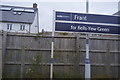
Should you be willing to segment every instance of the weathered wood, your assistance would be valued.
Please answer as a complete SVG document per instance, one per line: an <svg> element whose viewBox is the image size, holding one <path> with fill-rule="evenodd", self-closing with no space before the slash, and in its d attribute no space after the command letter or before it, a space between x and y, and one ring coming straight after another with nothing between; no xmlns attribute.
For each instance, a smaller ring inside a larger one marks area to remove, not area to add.
<svg viewBox="0 0 120 80"><path fill-rule="evenodd" d="M2 45L2 78L4 78L5 71L4 73L5 66L4 68L5 64L4 66L5 61L6 49L7 37L7 32L3 32Z"/></svg>
<svg viewBox="0 0 120 80"><path fill-rule="evenodd" d="M0 79L2 79L2 66L3 68L2 63L2 34L0 34ZM0 33L1 33L1 32L0 31Z"/></svg>
<svg viewBox="0 0 120 80"><path fill-rule="evenodd" d="M75 64L73 63L54 63L54 65L59 66L70 66ZM9 65L21 65L21 62L17 63L19 62L7 62L4 64ZM103 64L93 63L92 62L91 66L99 66L97 67L102 66L106 66L106 64L101 63ZM111 67L120 67L120 64L110 64ZM48 65L49 67L50 63L39 63L39 65ZM28 65L36 65L32 63L27 63L27 62L23 64ZM77 65L82 66L86 65L84 64L86 63L80 63Z"/></svg>
<svg viewBox="0 0 120 80"><path fill-rule="evenodd" d="M75 67L74 71L75 73L73 74L78 75L79 75L80 70L79 65L80 58L79 60L80 56L80 47L79 49L80 45L80 41L79 43L80 39L79 41L80 37L78 36L81 36L77 33L76 35L75 48L76 51L74 55L74 67L75 65L74 69Z"/></svg>
<svg viewBox="0 0 120 80"><path fill-rule="evenodd" d="M120 51L118 54L118 64L120 64ZM119 78L120 74L120 66L118 69L118 73L117 77ZM119 52L120 50L120 46L118 46L117 50L118 49ZM120 42L117 42L117 44L120 45ZM120 27L119 30L120 32ZM118 38L119 39L120 41L120 38Z"/></svg>
<svg viewBox="0 0 120 80"><path fill-rule="evenodd" d="M37 37L35 36L39 37L46 38L51 38L51 34L50 33L46 34L29 34L15 33L9 33L8 35L12 36L16 36L27 37ZM120 41L119 37L120 39L120 36L110 35L112 36L90 36L90 39L101 40L113 40ZM75 40L76 36L75 38L76 33L71 35L70 36L68 32L68 35L64 35L63 37L63 35L55 34L55 38L74 38ZM80 37L81 39L85 39L86 37L82 35Z"/></svg>
<svg viewBox="0 0 120 80"><path fill-rule="evenodd" d="M33 48L35 49L31 48L32 49L28 48L30 49L24 49L27 51L51 51L51 49L43 49L41 48L42 49L37 49ZM62 52L76 52L76 50L70 49L57 49L57 51ZM90 50L91 53L106 53L106 50ZM13 47L14 48L10 47L5 48L8 50L21 50L21 48L17 48ZM120 51L110 51L110 53L115 54L116 54L120 53ZM84 49L80 49L79 52L86 52L86 50Z"/></svg>
<svg viewBox="0 0 120 80"><path fill-rule="evenodd" d="M22 38L21 43L22 41L21 49L22 47L21 54L21 69L20 78L24 78L24 74L25 66L25 46L23 44L24 40Z"/></svg>
<svg viewBox="0 0 120 80"><path fill-rule="evenodd" d="M106 72L107 76L111 76L111 72L110 67L111 69L110 64L111 60L110 55L110 48L111 46L109 41L107 41L106 44Z"/></svg>
<svg viewBox="0 0 120 80"><path fill-rule="evenodd" d="M44 74L44 76L47 75L49 75L50 59L50 54L51 50L50 45L51 47L51 33L45 33L41 35L35 34L30 34L12 33L8 33L7 36L7 43L4 39L4 44L6 44L4 48L5 57L4 66L5 77L19 78L19 77L23 78L25 77L25 73L29 70L30 67L34 65L35 67L35 63L34 58L36 55L37 54L41 56L39 66L40 66L39 70L38 70L41 75L40 76ZM54 56L55 60L54 65L54 76L57 77L67 78L75 77L75 74L79 74L80 77L81 75L84 79L84 75L85 55L85 51L86 53L85 46L85 36L77 35L70 33L72 34L63 35L59 33L55 34L55 43L54 52L55 52ZM90 39L90 52L92 76L98 77L101 76L106 76L105 73L107 73L107 75L114 75L111 77L116 77L115 74L117 74L116 67L117 69L120 65L120 64L117 63L118 55L120 51L120 50L116 49L119 45L116 43L120 42L117 37L105 37L99 36L95 37L91 36ZM109 70L111 70L111 73L109 74L106 72L108 67ZM111 60L109 63L108 60L108 55ZM108 45L105 43L108 42ZM109 56L113 56L112 58ZM76 75L77 78L78 75ZM41 66L42 64L42 68ZM17 72L17 76L16 74Z"/></svg>

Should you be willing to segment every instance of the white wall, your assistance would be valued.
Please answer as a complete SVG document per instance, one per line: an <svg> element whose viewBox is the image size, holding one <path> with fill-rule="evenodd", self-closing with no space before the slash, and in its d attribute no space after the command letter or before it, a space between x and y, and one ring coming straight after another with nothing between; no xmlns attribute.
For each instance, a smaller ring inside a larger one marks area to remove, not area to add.
<svg viewBox="0 0 120 80"><path fill-rule="evenodd" d="M25 30L21 31L23 30L20 30L20 25L24 23L12 23L8 22L10 23L3 22L1 23L2 25L2 30L9 32L16 32L29 33L29 30L30 24L24 24L25 26ZM12 24L12 30L8 30L7 28L7 24ZM1 27L0 29L1 31Z"/></svg>
<svg viewBox="0 0 120 80"><path fill-rule="evenodd" d="M38 30L39 24L37 24L37 13L36 13L33 23L30 28L30 33L38 33Z"/></svg>

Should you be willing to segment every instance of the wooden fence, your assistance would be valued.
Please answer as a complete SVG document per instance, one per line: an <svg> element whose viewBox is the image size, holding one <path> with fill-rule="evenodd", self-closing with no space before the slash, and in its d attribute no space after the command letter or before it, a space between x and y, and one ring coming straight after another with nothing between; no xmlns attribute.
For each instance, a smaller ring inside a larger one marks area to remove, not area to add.
<svg viewBox="0 0 120 80"><path fill-rule="evenodd" d="M51 41L51 33L46 32L37 34L29 34L11 33L7 33L5 32L0 34L0 44L2 44L2 60L3 64L2 71L2 77L5 78L49 78L50 72L50 67ZM54 78L84 78L85 70L84 72L85 62L85 38L84 34L63 33L56 33L55 36L54 58L54 65L53 69L54 73ZM118 76L118 67L120 67L120 64L118 64L118 53L120 53L119 48L120 41L117 36L99 36L95 35L90 37L90 56L91 70L91 74L92 78L117 78Z"/></svg>

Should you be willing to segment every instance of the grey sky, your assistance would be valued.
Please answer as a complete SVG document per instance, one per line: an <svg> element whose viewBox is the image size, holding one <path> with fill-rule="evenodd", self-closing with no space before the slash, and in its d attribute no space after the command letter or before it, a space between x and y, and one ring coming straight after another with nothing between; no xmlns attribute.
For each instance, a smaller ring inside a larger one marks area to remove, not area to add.
<svg viewBox="0 0 120 80"><path fill-rule="evenodd" d="M53 10L68 11L72 12L76 12L85 13L86 9L85 11L86 7L85 9L85 2L80 1L76 0L75 1L73 0L69 0L73 2L66 2L68 1L64 2L66 1L62 2L59 2L55 1L54 3L54 0L50 0L51 1L47 2L48 0L46 1L37 1L33 0L35 1L30 0L32 1L29 0L29 2L25 1L26 2L21 2L14 0L14 2L8 2L9 0L6 1L7 0L4 0L4 2L3 0L1 4L0 2L0 4L5 5L21 6L28 7L32 7L32 4L36 2L38 5L39 10L39 14L40 18L39 17L40 25L40 32L42 28L43 29L46 31L51 31L52 29L52 24L53 14ZM99 0L95 2L92 2L96 0L90 0L89 13L92 14L100 14L111 15L116 12L118 11L118 1L120 0L111 0L113 1L111 2L108 1L112 1L110 0L106 0L107 2L100 2L100 0ZM64 0L60 0L62 1Z"/></svg>

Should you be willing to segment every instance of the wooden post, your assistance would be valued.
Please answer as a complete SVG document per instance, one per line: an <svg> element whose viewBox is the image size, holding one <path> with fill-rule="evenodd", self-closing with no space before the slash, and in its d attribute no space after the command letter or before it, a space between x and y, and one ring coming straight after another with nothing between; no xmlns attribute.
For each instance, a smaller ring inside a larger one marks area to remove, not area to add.
<svg viewBox="0 0 120 80"><path fill-rule="evenodd" d="M120 38L118 36L118 43L117 41L118 45L118 66L120 64L120 52L119 54L120 50L120 45L119 47L120 43ZM118 73L117 78L119 78L120 76L120 68L118 67ZM120 6L120 0L119 2L119 8ZM119 30L120 32L120 27Z"/></svg>
<svg viewBox="0 0 120 80"><path fill-rule="evenodd" d="M5 68L4 70L5 63L4 65L5 62L5 58L6 50L6 44L7 36L7 32L3 32L2 41L2 79L3 77L4 72Z"/></svg>
<svg viewBox="0 0 120 80"><path fill-rule="evenodd" d="M0 79L2 79L2 33L0 33Z"/></svg>
<svg viewBox="0 0 120 80"><path fill-rule="evenodd" d="M111 42L107 41L106 46L106 58L105 56L106 60L106 74L109 78L110 76L110 69L111 71L110 66L111 68L110 63L110 43Z"/></svg>
<svg viewBox="0 0 120 80"><path fill-rule="evenodd" d="M79 38L79 33L76 34L76 39L75 43L76 47L75 45L76 49L75 47L76 51L74 59L75 60L74 63L75 68L74 66L75 69L74 69L76 77L77 76L78 76L80 71L79 70L79 57L80 59L79 54L80 54L79 51L80 51L79 48L79 40L80 36Z"/></svg>
<svg viewBox="0 0 120 80"><path fill-rule="evenodd" d="M22 49L21 52L21 69L20 78L24 78L24 73L25 61L25 49L24 45L22 45L21 48ZM22 44L23 44L23 40L22 39Z"/></svg>

